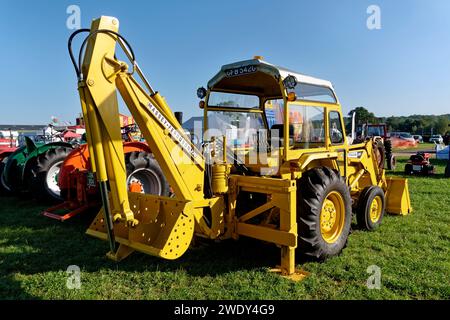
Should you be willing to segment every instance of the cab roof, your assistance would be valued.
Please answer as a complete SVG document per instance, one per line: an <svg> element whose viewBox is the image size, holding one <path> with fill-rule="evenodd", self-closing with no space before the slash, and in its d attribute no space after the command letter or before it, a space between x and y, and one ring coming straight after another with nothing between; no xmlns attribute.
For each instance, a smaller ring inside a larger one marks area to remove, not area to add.
<svg viewBox="0 0 450 320"><path fill-rule="evenodd" d="M260 58L253 58L255 59L246 60L224 65L222 66L220 71L208 82L208 89L226 90L231 88L244 90L258 92L267 96L274 96L279 95L279 86L273 84L273 77L278 81L283 80L290 75L295 76L297 82L330 88L334 94L334 89L332 83L329 81L317 78L293 71L282 67L276 66L265 61ZM245 70L246 67L256 67L257 71L233 75L226 74L233 70ZM238 75L243 80L236 79Z"/></svg>

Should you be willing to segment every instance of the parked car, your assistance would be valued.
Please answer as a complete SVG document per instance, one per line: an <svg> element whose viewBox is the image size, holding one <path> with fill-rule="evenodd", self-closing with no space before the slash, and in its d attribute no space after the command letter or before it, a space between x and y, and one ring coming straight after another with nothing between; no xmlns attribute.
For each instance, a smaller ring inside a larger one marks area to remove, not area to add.
<svg viewBox="0 0 450 320"><path fill-rule="evenodd" d="M430 139L430 142L440 144L444 143L443 142L443 137L440 135L432 135Z"/></svg>
<svg viewBox="0 0 450 320"><path fill-rule="evenodd" d="M413 137L415 140L415 141L419 143L423 143L423 137L420 135L413 135Z"/></svg>
<svg viewBox="0 0 450 320"><path fill-rule="evenodd" d="M406 147L413 147L417 145L416 141L410 133L406 132L390 132L390 137L392 141L392 146L395 147L401 147L399 148Z"/></svg>

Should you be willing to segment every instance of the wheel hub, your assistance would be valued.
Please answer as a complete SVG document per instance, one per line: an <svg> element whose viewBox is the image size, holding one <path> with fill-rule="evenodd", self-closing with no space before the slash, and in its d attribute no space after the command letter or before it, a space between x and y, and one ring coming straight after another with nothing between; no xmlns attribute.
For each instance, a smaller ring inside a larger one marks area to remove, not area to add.
<svg viewBox="0 0 450 320"><path fill-rule="evenodd" d="M61 166L63 162L64 161L61 161L56 163L48 170L46 178L46 184L49 191L53 194L57 196L61 195L60 194L60 188L58 183L58 179L60 171Z"/></svg>
<svg viewBox="0 0 450 320"><path fill-rule="evenodd" d="M333 202L328 199L326 199L324 205L324 207L321 214L321 226L324 231L329 232L332 228L336 222L336 209L333 203Z"/></svg>
<svg viewBox="0 0 450 320"><path fill-rule="evenodd" d="M382 207L381 202L381 198L378 196L374 198L371 204L370 211L370 218L373 223L376 223L379 219L381 215Z"/></svg>
<svg viewBox="0 0 450 320"><path fill-rule="evenodd" d="M345 208L343 198L338 192L332 191L326 198L323 203L320 216L320 230L323 238L326 242L330 243L334 243L339 237L342 232L344 224L345 214Z"/></svg>
<svg viewBox="0 0 450 320"><path fill-rule="evenodd" d="M142 183L138 180L133 179L129 184L129 192L140 193L144 193L143 187Z"/></svg>
<svg viewBox="0 0 450 320"><path fill-rule="evenodd" d="M136 170L129 176L127 180L128 190L131 192L150 194L161 195L162 191L162 183L156 174L152 170L146 169L140 169Z"/></svg>

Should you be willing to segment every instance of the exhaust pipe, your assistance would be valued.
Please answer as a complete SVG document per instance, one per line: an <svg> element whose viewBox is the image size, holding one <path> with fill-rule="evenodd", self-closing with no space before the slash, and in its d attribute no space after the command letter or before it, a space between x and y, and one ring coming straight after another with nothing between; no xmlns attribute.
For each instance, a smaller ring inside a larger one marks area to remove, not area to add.
<svg viewBox="0 0 450 320"><path fill-rule="evenodd" d="M176 118L180 125L181 127L183 123L183 112L174 112L175 118Z"/></svg>
<svg viewBox="0 0 450 320"><path fill-rule="evenodd" d="M352 115L351 133L352 142L353 141L354 141L356 137L356 112L353 112Z"/></svg>

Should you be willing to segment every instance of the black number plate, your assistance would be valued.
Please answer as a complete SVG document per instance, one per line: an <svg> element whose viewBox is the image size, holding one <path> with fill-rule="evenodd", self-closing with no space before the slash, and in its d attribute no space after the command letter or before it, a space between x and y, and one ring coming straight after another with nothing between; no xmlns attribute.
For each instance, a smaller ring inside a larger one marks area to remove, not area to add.
<svg viewBox="0 0 450 320"><path fill-rule="evenodd" d="M257 71L257 66L255 66L249 65L251 66L247 66L236 68L226 70L226 73L227 77L231 77L243 75L247 74L254 73Z"/></svg>
<svg viewBox="0 0 450 320"><path fill-rule="evenodd" d="M94 175L95 174L89 171L87 174L87 181L86 183L88 188L95 188L96 186L96 180Z"/></svg>

